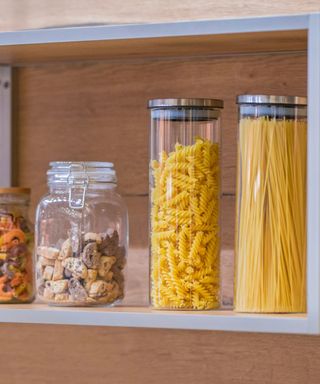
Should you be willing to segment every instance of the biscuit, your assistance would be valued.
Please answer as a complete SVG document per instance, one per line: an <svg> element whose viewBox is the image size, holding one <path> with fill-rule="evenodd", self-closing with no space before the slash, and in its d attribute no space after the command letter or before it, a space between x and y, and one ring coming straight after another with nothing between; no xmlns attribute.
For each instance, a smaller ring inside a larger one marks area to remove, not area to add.
<svg viewBox="0 0 320 384"><path fill-rule="evenodd" d="M43 280L51 280L53 275L54 269L52 266L46 266L43 272L42 276Z"/></svg>
<svg viewBox="0 0 320 384"><path fill-rule="evenodd" d="M54 280L54 281L63 279L64 275L64 268L62 264L62 261L57 259L58 260L55 260L54 270L52 279Z"/></svg>
<svg viewBox="0 0 320 384"><path fill-rule="evenodd" d="M84 247L82 255L82 259L85 265L89 268L95 269L98 268L101 254L98 251L97 244L95 243L89 243Z"/></svg>
<svg viewBox="0 0 320 384"><path fill-rule="evenodd" d="M89 292L89 296L93 298L100 297L105 295L113 289L113 284L111 283L106 282L102 280L98 280L94 282L91 285Z"/></svg>
<svg viewBox="0 0 320 384"><path fill-rule="evenodd" d="M85 234L83 240L84 238L84 243L87 244L93 242L99 244L103 241L102 240L101 234L93 233L94 232L89 232Z"/></svg>
<svg viewBox="0 0 320 384"><path fill-rule="evenodd" d="M72 272L72 276L76 278L80 278L85 279L87 275L87 267L79 258L71 257L62 261L62 263L63 267Z"/></svg>
<svg viewBox="0 0 320 384"><path fill-rule="evenodd" d="M100 259L100 265L99 263L98 273L100 277L105 277L108 273L113 265L116 261L116 258L113 256L102 256Z"/></svg>
<svg viewBox="0 0 320 384"><path fill-rule="evenodd" d="M72 249L71 241L72 240L68 239L64 241L61 247L61 249L59 253L59 257L57 257L61 260L63 260L69 257L72 257L73 252Z"/></svg>
<svg viewBox="0 0 320 384"><path fill-rule="evenodd" d="M68 280L64 279L63 280L53 281L46 281L46 288L50 288L54 294L57 294L64 293L67 291L68 287Z"/></svg>
<svg viewBox="0 0 320 384"><path fill-rule="evenodd" d="M72 300L76 301L77 302L82 302L86 300L87 298L87 293L85 289L81 284L80 281L75 278L71 278L68 282L68 285L69 291L71 295Z"/></svg>
<svg viewBox="0 0 320 384"><path fill-rule="evenodd" d="M53 247L39 246L38 246L37 250L37 254L40 256L44 257L47 259L51 259L55 260L59 255L60 252L59 249Z"/></svg>

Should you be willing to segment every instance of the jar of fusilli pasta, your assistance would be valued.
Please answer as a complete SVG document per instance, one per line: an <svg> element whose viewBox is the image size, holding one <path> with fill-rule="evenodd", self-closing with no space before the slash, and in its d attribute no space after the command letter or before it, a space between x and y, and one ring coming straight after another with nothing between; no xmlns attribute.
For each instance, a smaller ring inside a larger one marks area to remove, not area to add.
<svg viewBox="0 0 320 384"><path fill-rule="evenodd" d="M306 308L306 187L307 133L307 100L303 97L252 95L242 95L238 97L239 111L237 199L236 242L235 309L240 312L268 312L272 313L295 312L305 312Z"/></svg>
<svg viewBox="0 0 320 384"><path fill-rule="evenodd" d="M151 303L154 308L163 309L202 310L219 308L220 299L219 267L220 255L220 227L219 216L220 194L220 159L221 151L220 112L223 107L223 101L214 99L158 99L148 101L151 112L150 211L151 285Z"/></svg>

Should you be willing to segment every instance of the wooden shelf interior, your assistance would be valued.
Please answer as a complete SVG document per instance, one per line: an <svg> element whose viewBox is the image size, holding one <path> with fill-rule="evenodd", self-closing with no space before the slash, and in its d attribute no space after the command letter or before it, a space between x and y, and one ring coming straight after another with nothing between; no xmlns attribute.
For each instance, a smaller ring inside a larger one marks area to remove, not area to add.
<svg viewBox="0 0 320 384"><path fill-rule="evenodd" d="M120 39L100 41L74 41L60 42L38 43L36 37L33 43L24 43L24 35L28 36L32 31L18 33L17 38L13 39L9 33L0 34L0 63L4 64L19 65L34 63L45 63L86 60L90 61L101 60L145 59L149 58L192 57L196 56L242 54L268 52L282 52L305 51L307 47L307 30L292 30L290 31L278 31L247 33L217 34L213 35L164 37L150 38L134 38ZM86 28L81 32L85 38ZM36 36L41 36L40 30ZM57 35L64 35L58 31Z"/></svg>
<svg viewBox="0 0 320 384"><path fill-rule="evenodd" d="M119 61L75 62L28 65L15 68L13 75L14 132L13 136L14 184L32 187L32 216L37 202L46 191L46 172L49 162L55 160L97 160L114 162L118 175L120 193L125 197L129 208L130 224L130 248L128 268L128 295L125 303L129 305L145 305L148 299L148 164L149 112L146 107L148 98L195 97L221 98L226 102L222 115L222 244L223 300L225 304L232 304L233 259L235 203L237 114L236 95L244 93L306 95L307 83L307 52L294 50L305 48L305 36L298 33L296 40L290 31L290 37L286 32L283 45L285 52L271 52L280 47L269 44L270 52L258 52L249 55L235 54L224 56L197 56L209 51L209 39L205 37L203 47L190 43L182 44L174 57L162 56L168 47L162 49L164 42L144 41L153 56L156 52L160 57L149 58L141 55L146 54L145 47L140 52L140 61L125 60ZM40 50L31 55L30 47L24 47L28 56L18 56L12 61L38 61ZM117 49L112 54L121 56L121 52L127 57L126 49L131 47L131 41L122 44L111 42ZM45 48L46 59L60 58L52 45ZM231 36L224 37L236 49L236 41L243 41ZM75 47L78 57L86 57L85 53ZM243 43L249 49L253 41L244 39ZM268 33L268 38L262 38L265 50L270 37ZM2 49L7 47L0 47L0 56L4 58ZM257 34L254 38L256 42L255 50L259 39ZM101 42L102 52L107 47ZM62 60L71 58L61 55ZM294 51L288 52L289 45ZM218 40L223 49L222 40Z"/></svg>

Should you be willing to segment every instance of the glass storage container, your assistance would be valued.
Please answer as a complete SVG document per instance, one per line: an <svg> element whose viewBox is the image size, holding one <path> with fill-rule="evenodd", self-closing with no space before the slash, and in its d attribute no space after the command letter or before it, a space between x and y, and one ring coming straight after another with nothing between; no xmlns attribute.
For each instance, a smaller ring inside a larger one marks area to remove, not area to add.
<svg viewBox="0 0 320 384"><path fill-rule="evenodd" d="M124 296L124 285L125 281L124 272L128 242L128 223L126 206L122 198L116 191L116 175L112 163L98 162L53 162L47 174L48 178L49 193L41 199L37 209L36 218L36 272L37 294L41 300L50 304L74 306L87 305L110 305L120 301Z"/></svg>
<svg viewBox="0 0 320 384"><path fill-rule="evenodd" d="M30 193L30 189L24 188L13 187L11 188L0 188L0 303L24 303L31 302L34 297L33 260L33 227L29 221L28 216L28 212Z"/></svg>
<svg viewBox="0 0 320 384"><path fill-rule="evenodd" d="M239 108L238 157L237 195L235 296L235 310L241 312L268 312L273 313L302 312L306 311L306 163L307 141L307 98L300 97L253 95L240 95L237 100Z"/></svg>
<svg viewBox="0 0 320 384"><path fill-rule="evenodd" d="M224 101L211 99L158 99L148 101L151 112L151 151L150 174L150 212L151 280L151 303L154 308L163 309L200 310L217 308L220 302L219 275L220 249L220 224L219 220L220 190L220 147L221 143L220 122L220 112Z"/></svg>

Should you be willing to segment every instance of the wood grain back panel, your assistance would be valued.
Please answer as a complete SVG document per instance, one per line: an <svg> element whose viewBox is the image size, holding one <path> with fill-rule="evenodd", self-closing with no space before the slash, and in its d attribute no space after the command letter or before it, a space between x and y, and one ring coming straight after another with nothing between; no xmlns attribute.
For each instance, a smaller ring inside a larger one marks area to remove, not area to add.
<svg viewBox="0 0 320 384"><path fill-rule="evenodd" d="M219 2L212 0L186 0L182 2L177 0L165 0L154 2L147 0L125 0L120 3L115 0L93 0L89 2L85 0L21 0L17 2L10 0L0 0L0 13L6 16L1 18L0 30L12 30L70 25L93 24L145 23L169 21L192 20L254 16L290 14L314 12L320 12L320 6L318 0L287 0L263 2L255 0L226 0Z"/></svg>
<svg viewBox="0 0 320 384"><path fill-rule="evenodd" d="M0 324L0 337L5 353L0 361L1 383L20 384L53 384L58 382L74 384L104 384L108 382L119 384L157 384L166 383L189 384L199 383L204 384L214 383L225 384L299 384L303 383L318 384L320 380L320 338L315 336L280 335L221 332L115 328L99 327Z"/></svg>
<svg viewBox="0 0 320 384"><path fill-rule="evenodd" d="M15 70L14 90L15 94L14 107L15 133L14 137L15 183L32 187L32 213L38 200L46 191L46 172L49 162L55 160L89 160L114 161L118 173L119 190L125 197L129 209L130 225L130 249L127 270L127 293L126 304L144 305L148 299L148 278L149 270L148 245L148 156L149 112L146 107L148 98L165 97L211 97L222 98L225 102L222 124L222 188L224 194L221 207L222 227L222 299L225 304L232 304L233 276L233 255L235 210L234 203L236 168L237 107L235 103L236 95L242 93L293 94L306 95L306 56L302 53L276 55L272 54L244 55L230 57L156 60L142 62L111 62L81 63L24 67Z"/></svg>
<svg viewBox="0 0 320 384"><path fill-rule="evenodd" d="M183 60L158 60L143 62L124 62L112 63L104 62L85 64L79 63L17 68L15 74L15 119L16 123L15 144L13 150L16 163L16 184L32 186L33 191L32 208L46 189L46 181L45 174L50 160L91 160L114 161L118 175L120 193L127 195L146 195L148 191L148 162L149 112L146 107L148 99L160 97L212 97L224 99L225 103L222 120L222 189L224 193L234 194L235 187L237 113L235 98L237 94L248 93L285 94L306 95L306 55L302 53L275 55L270 54L213 58L202 58Z"/></svg>

